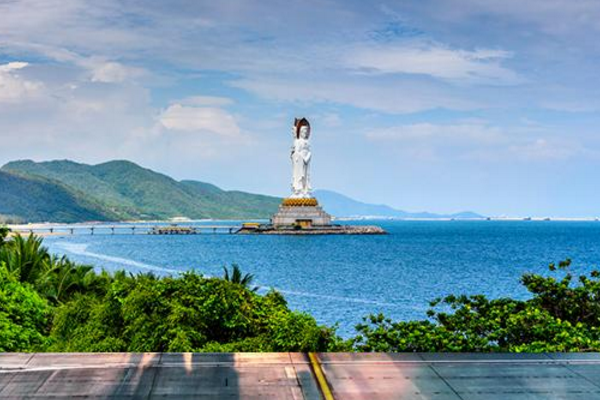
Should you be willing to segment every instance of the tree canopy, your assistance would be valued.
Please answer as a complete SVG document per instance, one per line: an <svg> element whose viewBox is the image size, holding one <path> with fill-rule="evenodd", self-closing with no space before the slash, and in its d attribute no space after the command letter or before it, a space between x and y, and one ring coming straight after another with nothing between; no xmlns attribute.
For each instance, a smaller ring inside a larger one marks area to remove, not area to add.
<svg viewBox="0 0 600 400"><path fill-rule="evenodd" d="M65 257L60 258L50 255L38 236L23 237L17 235L0 246L0 351L70 351L75 352L114 351L325 351L337 349L342 343L332 328L320 325L308 314L290 310L283 296L274 290L260 296L251 285L253 277L249 274L243 274L235 264L230 273L227 269L224 279L205 277L196 272L187 272L180 275L159 277L151 274L142 274L95 272L93 267L74 263Z"/></svg>
<svg viewBox="0 0 600 400"><path fill-rule="evenodd" d="M525 300L517 300L509 298L489 299L484 295L460 296L453 295L432 301L427 320L394 322L382 315L371 315L357 326L358 335L353 339L355 349L362 351L423 351L488 352L492 351L513 352L600 351L600 273L594 269L589 275L580 275L576 282L570 270L571 260L564 260L557 266L550 264L549 268L550 276L528 274L522 275L521 282L530 293L532 298Z"/></svg>

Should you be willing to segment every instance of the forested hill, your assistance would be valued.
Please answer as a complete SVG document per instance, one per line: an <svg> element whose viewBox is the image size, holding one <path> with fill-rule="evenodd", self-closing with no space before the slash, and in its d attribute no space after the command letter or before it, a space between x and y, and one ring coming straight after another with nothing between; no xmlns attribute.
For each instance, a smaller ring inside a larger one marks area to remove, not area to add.
<svg viewBox="0 0 600 400"><path fill-rule="evenodd" d="M193 219L208 218L267 218L276 211L281 199L274 197L235 191L226 191L207 183L192 181L177 181L167 176L139 166L129 161L112 161L94 166L68 161L35 162L26 160L7 163L0 170L0 215L32 222L47 221L68 222L98 220L165 219L177 217L185 217Z"/></svg>
<svg viewBox="0 0 600 400"><path fill-rule="evenodd" d="M114 219L115 215L81 195L55 181L37 177L27 177L0 170L0 224L7 223L29 221L48 221L71 222Z"/></svg>

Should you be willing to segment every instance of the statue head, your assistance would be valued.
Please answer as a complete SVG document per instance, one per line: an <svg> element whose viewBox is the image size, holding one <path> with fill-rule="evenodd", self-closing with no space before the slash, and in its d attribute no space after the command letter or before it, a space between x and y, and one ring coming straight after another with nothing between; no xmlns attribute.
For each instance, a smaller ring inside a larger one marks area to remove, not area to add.
<svg viewBox="0 0 600 400"><path fill-rule="evenodd" d="M295 131L295 135L296 139L302 138L307 140L310 136L310 125L307 119L306 118L302 118L300 119L296 118L294 123Z"/></svg>

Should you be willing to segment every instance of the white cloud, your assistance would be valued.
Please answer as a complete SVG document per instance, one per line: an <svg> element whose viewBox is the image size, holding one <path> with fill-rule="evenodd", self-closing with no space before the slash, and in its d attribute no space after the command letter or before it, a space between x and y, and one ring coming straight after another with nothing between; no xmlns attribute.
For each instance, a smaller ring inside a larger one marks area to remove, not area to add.
<svg viewBox="0 0 600 400"><path fill-rule="evenodd" d="M324 114L318 115L317 117L324 126L329 127L339 127L343 125L343 123L342 119L339 114L335 113L326 113Z"/></svg>
<svg viewBox="0 0 600 400"><path fill-rule="evenodd" d="M508 150L517 157L525 161L538 161L553 160L558 161L570 159L577 154L582 152L581 146L575 143L564 141L566 140L551 140L543 138L538 138L527 143L511 145Z"/></svg>
<svg viewBox="0 0 600 400"><path fill-rule="evenodd" d="M192 96L181 100L182 101L177 102L184 105L199 106L211 106L220 107L230 105L234 103L232 99L226 97L210 96Z"/></svg>
<svg viewBox="0 0 600 400"><path fill-rule="evenodd" d="M143 68L126 65L120 62L112 61L103 56L84 56L71 50L51 45L45 45L34 43L27 43L17 42L12 44L14 47L24 51L36 53L60 63L70 64L80 68L86 71L86 78L93 82L110 83L117 83L135 80L151 74ZM29 64L24 63L26 67Z"/></svg>
<svg viewBox="0 0 600 400"><path fill-rule="evenodd" d="M71 0L63 7L58 0L23 0L7 6L0 5L0 32L6 47L18 51L23 49L87 68L89 79L95 82L126 82L144 75L144 70L131 65L146 66L149 70L155 65L177 66L175 74L187 75L206 70L228 72L240 79L237 85L265 98L288 99L293 102L334 102L366 109L395 113L415 112L437 108L460 109L482 107L481 101L472 101L470 94L449 92L443 83L425 81L419 76L410 85L396 82L397 75L420 75L439 79L473 83L510 83L516 81L516 74L501 64L511 53L497 50L462 50L441 44L408 45L364 43L372 29L389 19L372 6L326 2L312 5L320 11L309 16L299 12L294 19L280 17L311 7L300 2L273 4L256 1L240 1L227 5L198 2L180 7L168 7L155 2L145 6L136 3L126 4L113 0L96 4L80 0ZM300 97L291 91L302 92L300 86L308 84L312 92ZM223 107L206 98L199 103L190 105ZM32 11L42 9L22 24L15 23ZM357 79L356 71L371 72Z"/></svg>
<svg viewBox="0 0 600 400"><path fill-rule="evenodd" d="M20 76L18 71L27 67L29 64L25 62L11 62L6 64L0 65L0 103L16 103L35 96L39 95L44 85L40 82L28 80Z"/></svg>
<svg viewBox="0 0 600 400"><path fill-rule="evenodd" d="M590 35L590 30L600 30L600 3L595 0L529 0L525 2L518 0L505 0L501 2L474 0L436 0L428 2L423 2L424 9L430 17L434 16L444 21L465 21L479 16L483 22L489 21L491 16L498 20L509 21L525 23L530 35L532 30L539 29L548 34L559 36L571 34L575 32L585 32L586 35ZM497 27L504 28L506 23L497 25ZM505 32L510 35L513 32Z"/></svg>
<svg viewBox="0 0 600 400"><path fill-rule="evenodd" d="M595 155L595 152L583 150L576 137L566 140L545 127L528 124L512 127L502 127L493 125L485 121L475 120L444 124L421 123L401 125L369 131L365 136L372 142L385 144L410 157L425 160L459 159L471 161L502 162L513 160L528 162L553 161L567 160L577 155Z"/></svg>
<svg viewBox="0 0 600 400"><path fill-rule="evenodd" d="M100 62L92 60L91 62L82 63L90 69L91 78L90 76L91 82L114 83L123 82L138 78L144 75L144 71L143 69L127 66L117 62Z"/></svg>
<svg viewBox="0 0 600 400"><path fill-rule="evenodd" d="M441 125L443 124L420 123L405 125L371 131L366 134L368 139L378 141L389 141L409 143L428 143L445 146L453 146L494 145L506 140L502 130L497 127L490 126L483 122L474 121L476 122L469 122Z"/></svg>
<svg viewBox="0 0 600 400"><path fill-rule="evenodd" d="M412 82L402 79L387 80L362 76L345 76L341 75L331 78L311 77L301 81L295 78L281 79L269 77L257 77L238 80L230 82L231 86L241 88L261 97L278 101L284 101L305 104L324 102L331 102L349 105L359 108L398 114L418 112L438 108L443 108L455 110L467 110L481 107L486 103L464 98L449 91L425 82Z"/></svg>
<svg viewBox="0 0 600 400"><path fill-rule="evenodd" d="M2 65L0 65L0 72L8 72L16 70L22 69L28 66L29 64L25 62L12 62Z"/></svg>
<svg viewBox="0 0 600 400"><path fill-rule="evenodd" d="M173 104L166 109L159 117L160 123L167 129L179 131L205 131L226 137L234 137L239 136L241 131L234 117L229 113L222 109L214 107L201 107L187 106L180 104Z"/></svg>
<svg viewBox="0 0 600 400"><path fill-rule="evenodd" d="M521 80L516 73L500 65L501 61L512 56L511 52L485 49L471 51L451 49L437 44L427 43L405 43L401 44L368 45L349 52L345 57L346 65L363 73L386 74L420 74L446 80L476 83L507 84L517 83Z"/></svg>

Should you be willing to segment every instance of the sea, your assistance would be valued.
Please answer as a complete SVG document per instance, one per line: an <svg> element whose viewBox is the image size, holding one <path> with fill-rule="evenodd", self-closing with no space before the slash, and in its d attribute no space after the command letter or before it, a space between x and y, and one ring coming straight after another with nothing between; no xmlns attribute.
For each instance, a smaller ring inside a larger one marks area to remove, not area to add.
<svg viewBox="0 0 600 400"><path fill-rule="evenodd" d="M360 236L345 235L299 236L239 235L205 233L197 235L98 234L81 234L45 237L45 244L52 253L67 256L77 261L112 271L122 269L133 272L152 272L159 275L176 274L192 269L208 276L223 276L223 266L239 265L243 272L253 274L262 294L272 288L282 293L292 309L310 313L321 324L336 325L340 336L349 337L355 334L354 326L369 314L381 313L395 320L425 319L430 300L450 294L485 294L492 298L507 297L526 299L530 295L520 283L520 277L527 272L548 274L548 264L570 258L572 262L571 271L576 275L587 273L600 265L600 221L397 221L383 220L379 221L346 221L342 223L379 225L387 231L388 235ZM216 224L212 221L185 225ZM222 221L226 225L236 224L229 221Z"/></svg>

